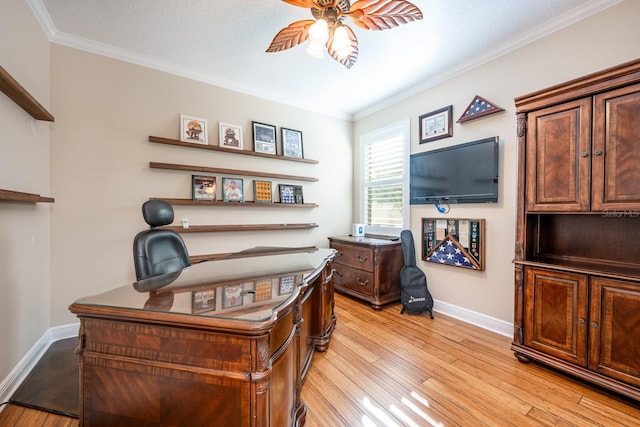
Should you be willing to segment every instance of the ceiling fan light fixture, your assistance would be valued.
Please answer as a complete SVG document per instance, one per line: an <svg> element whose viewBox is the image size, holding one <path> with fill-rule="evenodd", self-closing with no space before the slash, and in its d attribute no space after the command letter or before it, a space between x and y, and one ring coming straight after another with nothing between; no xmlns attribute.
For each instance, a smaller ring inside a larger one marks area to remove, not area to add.
<svg viewBox="0 0 640 427"><path fill-rule="evenodd" d="M318 59L322 59L324 57L324 53L325 47L323 43L319 43L312 40L306 50L307 54L308 54L313 57Z"/></svg>
<svg viewBox="0 0 640 427"><path fill-rule="evenodd" d="M348 56L353 50L349 36L345 27L341 25L337 25L333 33L332 49L337 53L339 59L343 59Z"/></svg>
<svg viewBox="0 0 640 427"><path fill-rule="evenodd" d="M358 41L355 34L351 28L343 25L342 21L348 17L352 23L361 29L368 30L382 30L394 28L400 25L423 19L422 12L418 7L406 0L356 0L352 6L351 0L282 0L297 7L309 8L315 20L310 19L295 21L278 32L267 49L266 52L277 52L291 48L311 39L311 42L306 52L315 57L320 58L324 56L324 47L328 50L329 55L343 65L348 68L354 65L359 54Z"/></svg>
<svg viewBox="0 0 640 427"><path fill-rule="evenodd" d="M315 22L309 29L309 37L311 41L320 44L324 44L328 40L329 34L329 30L327 22L323 18Z"/></svg>

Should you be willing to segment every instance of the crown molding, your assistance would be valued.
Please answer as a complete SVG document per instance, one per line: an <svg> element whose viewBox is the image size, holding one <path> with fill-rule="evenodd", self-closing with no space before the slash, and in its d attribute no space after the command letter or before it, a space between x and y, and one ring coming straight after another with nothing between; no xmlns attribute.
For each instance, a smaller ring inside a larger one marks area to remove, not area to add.
<svg viewBox="0 0 640 427"><path fill-rule="evenodd" d="M600 12L625 0L592 0L549 21L506 42L494 49L485 52L459 65L433 77L372 105L353 114L354 120L358 120L413 96L419 93L436 86L507 54L553 33Z"/></svg>

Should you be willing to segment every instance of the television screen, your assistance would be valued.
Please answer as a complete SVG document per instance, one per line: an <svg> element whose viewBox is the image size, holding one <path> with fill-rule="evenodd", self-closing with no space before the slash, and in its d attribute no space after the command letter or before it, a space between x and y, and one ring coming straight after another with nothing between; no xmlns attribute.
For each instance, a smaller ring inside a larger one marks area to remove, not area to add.
<svg viewBox="0 0 640 427"><path fill-rule="evenodd" d="M449 147L416 154L410 156L410 204L482 203L496 203L498 199L498 136Z"/></svg>

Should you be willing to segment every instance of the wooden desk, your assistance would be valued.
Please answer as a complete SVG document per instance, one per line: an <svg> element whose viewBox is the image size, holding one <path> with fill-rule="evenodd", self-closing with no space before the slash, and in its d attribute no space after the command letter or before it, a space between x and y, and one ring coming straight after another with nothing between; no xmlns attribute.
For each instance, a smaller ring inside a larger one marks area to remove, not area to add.
<svg viewBox="0 0 640 427"><path fill-rule="evenodd" d="M307 410L299 395L314 352L326 350L336 321L333 311L332 249L318 249L313 252L204 262L178 272L134 284L136 289L130 284L99 295L80 299L68 308L80 318L80 426L116 425L121 426L283 426L304 425Z"/></svg>

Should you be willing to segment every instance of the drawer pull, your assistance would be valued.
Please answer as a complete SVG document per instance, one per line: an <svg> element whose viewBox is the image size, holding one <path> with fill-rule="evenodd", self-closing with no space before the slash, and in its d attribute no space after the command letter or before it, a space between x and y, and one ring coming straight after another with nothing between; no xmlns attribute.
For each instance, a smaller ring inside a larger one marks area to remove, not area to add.
<svg viewBox="0 0 640 427"><path fill-rule="evenodd" d="M340 257L343 256L343 252L341 251L337 251L335 254L336 257Z"/></svg>
<svg viewBox="0 0 640 427"><path fill-rule="evenodd" d="M361 262L366 262L368 258L367 256L363 257L361 257L358 253L357 258L357 260Z"/></svg>
<svg viewBox="0 0 640 427"><path fill-rule="evenodd" d="M343 273L340 272L336 270L334 270L334 273L341 278L343 277Z"/></svg>
<svg viewBox="0 0 640 427"><path fill-rule="evenodd" d="M360 278L357 278L357 283L362 286L367 286L368 284L368 280L364 280L363 282Z"/></svg>

